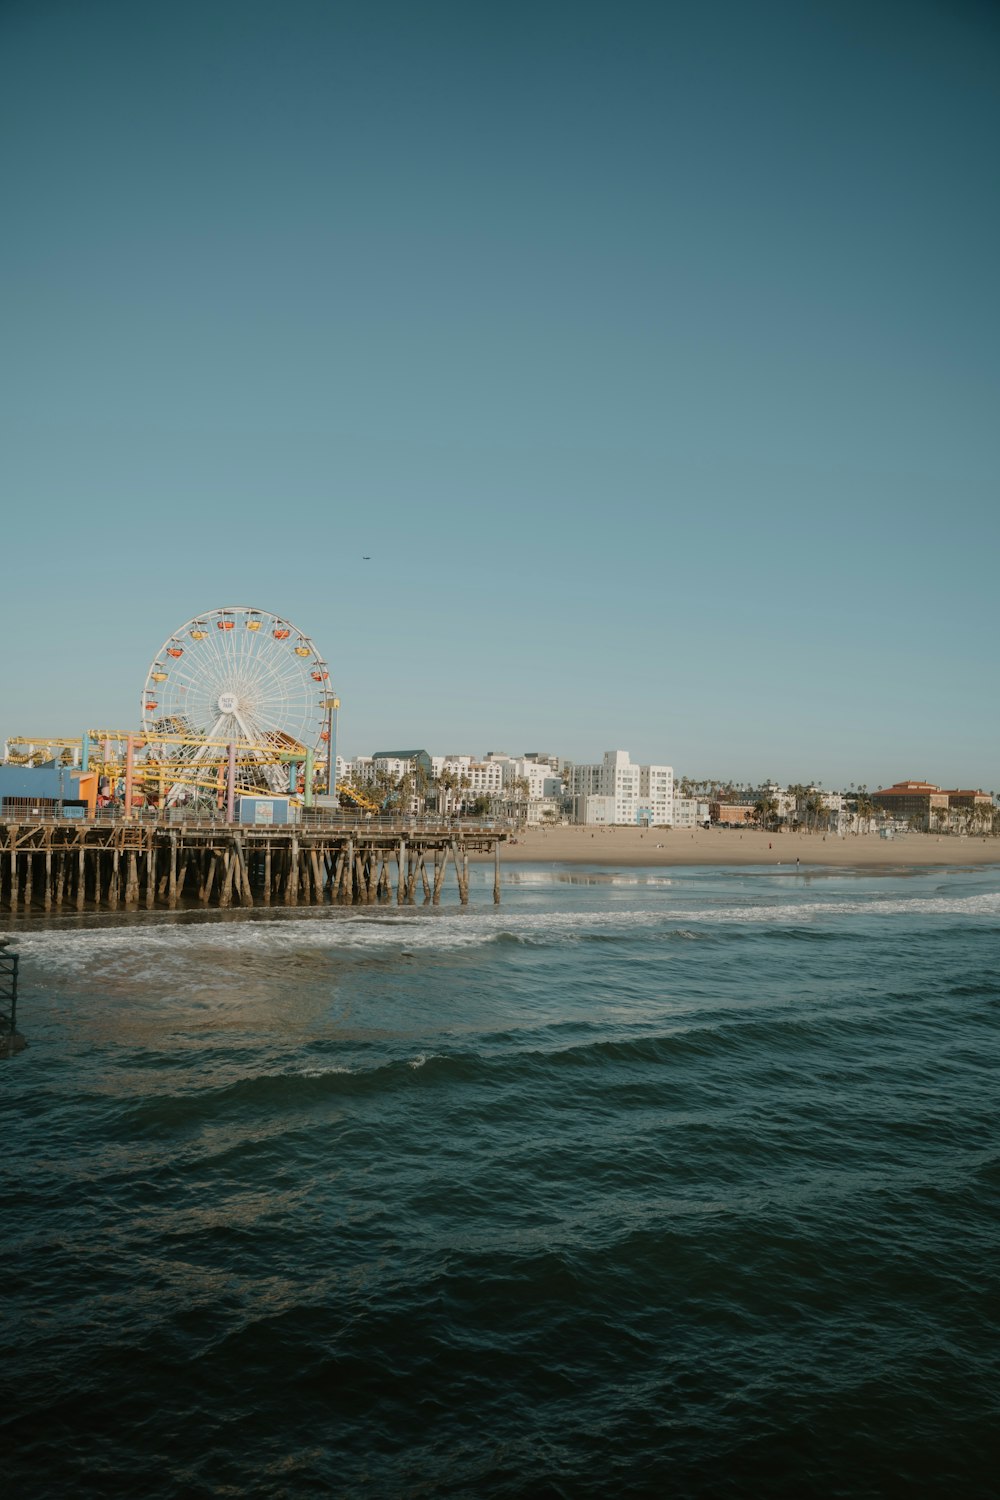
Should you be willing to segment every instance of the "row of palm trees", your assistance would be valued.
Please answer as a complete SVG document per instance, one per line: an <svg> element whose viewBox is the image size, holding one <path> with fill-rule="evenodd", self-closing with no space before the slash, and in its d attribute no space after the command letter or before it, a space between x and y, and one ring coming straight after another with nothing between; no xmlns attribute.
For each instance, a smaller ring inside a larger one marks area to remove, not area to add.
<svg viewBox="0 0 1000 1500"><path fill-rule="evenodd" d="M499 794L472 794L472 782L467 773L447 768L436 776L415 760L409 762L402 776L398 778L383 768L375 767L367 781L352 773L347 782L354 790L378 803L385 812L417 813L434 812L446 816L467 814L477 816L510 814L526 816L530 785L526 778L518 778Z"/></svg>
<svg viewBox="0 0 1000 1500"><path fill-rule="evenodd" d="M935 808L932 813L932 820L939 832L951 829L971 835L976 834L1000 834L1000 809L984 803L978 803L966 808Z"/></svg>

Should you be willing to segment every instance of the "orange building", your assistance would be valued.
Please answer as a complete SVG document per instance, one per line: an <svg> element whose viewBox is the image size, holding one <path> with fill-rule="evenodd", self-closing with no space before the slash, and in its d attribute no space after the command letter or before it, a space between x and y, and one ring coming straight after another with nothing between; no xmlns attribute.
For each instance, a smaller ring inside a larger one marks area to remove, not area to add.
<svg viewBox="0 0 1000 1500"><path fill-rule="evenodd" d="M709 802L709 815L712 823L727 826L741 826L754 824L754 808L752 803Z"/></svg>

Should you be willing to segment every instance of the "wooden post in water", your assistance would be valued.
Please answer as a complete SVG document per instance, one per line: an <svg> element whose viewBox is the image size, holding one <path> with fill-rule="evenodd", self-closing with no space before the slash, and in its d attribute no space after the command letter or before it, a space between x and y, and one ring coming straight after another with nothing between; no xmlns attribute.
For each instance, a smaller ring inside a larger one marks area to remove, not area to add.
<svg viewBox="0 0 1000 1500"><path fill-rule="evenodd" d="M441 891L445 877L449 851L447 845L442 845L440 852L440 862L436 850L435 855L435 867L432 897L432 904L440 904Z"/></svg>
<svg viewBox="0 0 1000 1500"><path fill-rule="evenodd" d="M285 902L289 905L297 905L298 901L299 873L299 851L297 835L293 832L291 840L289 878L285 894Z"/></svg>
<svg viewBox="0 0 1000 1500"><path fill-rule="evenodd" d="M135 850L130 850L128 860L125 901L128 908L137 907L139 894L137 863L137 858Z"/></svg>
<svg viewBox="0 0 1000 1500"><path fill-rule="evenodd" d="M231 905L235 860L231 849L226 849L223 854L223 870L219 902L219 907L228 909Z"/></svg>
<svg viewBox="0 0 1000 1500"><path fill-rule="evenodd" d="M463 886L463 877L461 857L456 841L453 839L450 845L451 852L456 874L456 878L459 890L460 902L462 905L466 904L466 896Z"/></svg>
<svg viewBox="0 0 1000 1500"><path fill-rule="evenodd" d="M199 890L199 899L202 904L208 904L218 864L219 858L218 852L212 851L208 861L208 867Z"/></svg>
<svg viewBox="0 0 1000 1500"><path fill-rule="evenodd" d="M500 841L497 839L494 846L494 875L493 898L494 904L500 904L501 896L500 855Z"/></svg>
<svg viewBox="0 0 1000 1500"><path fill-rule="evenodd" d="M241 903L251 908L254 903L242 839L238 835L234 840L234 845L241 881Z"/></svg>

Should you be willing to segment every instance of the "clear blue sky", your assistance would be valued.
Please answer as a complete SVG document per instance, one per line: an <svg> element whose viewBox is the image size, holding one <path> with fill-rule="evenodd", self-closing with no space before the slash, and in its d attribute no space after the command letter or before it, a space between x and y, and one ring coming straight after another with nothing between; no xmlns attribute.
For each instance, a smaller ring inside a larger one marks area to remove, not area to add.
<svg viewBox="0 0 1000 1500"><path fill-rule="evenodd" d="M350 755L394 744L452 751L548 749L585 761L616 745L688 773L881 784L910 774L949 784L999 785L998 607L1000 11L964 0L681 4L449 3L6 0L0 9L0 468L3 617L0 736L135 725L148 664L166 636L193 613L243 601L288 616L320 644L343 702L340 748Z"/></svg>

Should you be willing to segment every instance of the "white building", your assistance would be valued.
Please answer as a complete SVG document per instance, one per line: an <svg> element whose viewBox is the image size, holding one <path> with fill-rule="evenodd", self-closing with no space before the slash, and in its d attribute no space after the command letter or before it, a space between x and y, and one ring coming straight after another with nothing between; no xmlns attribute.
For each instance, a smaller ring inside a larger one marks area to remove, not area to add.
<svg viewBox="0 0 1000 1500"><path fill-rule="evenodd" d="M532 758L507 759L503 763L503 779L505 787L512 787L517 780L527 782L527 796L529 801L555 797L561 793L563 782L557 768L550 763Z"/></svg>
<svg viewBox="0 0 1000 1500"><path fill-rule="evenodd" d="M395 757L379 756L372 761L373 775L377 772L390 779L392 784L397 785L408 772L412 770L413 762Z"/></svg>
<svg viewBox="0 0 1000 1500"><path fill-rule="evenodd" d="M709 801L691 797L685 797L675 794L673 801L673 827L679 829L690 829L707 824L710 820Z"/></svg>
<svg viewBox="0 0 1000 1500"><path fill-rule="evenodd" d="M606 751L601 763L589 765L574 765L571 772L575 822L581 823L631 825L644 824L667 826L672 823L674 781L672 767L659 765L638 766L633 764L627 750Z"/></svg>
<svg viewBox="0 0 1000 1500"><path fill-rule="evenodd" d="M487 764L498 766L502 770L504 808L507 814L534 824L544 822L558 821L562 814L563 779L555 765L537 756L526 756L518 759L494 753L487 757Z"/></svg>
<svg viewBox="0 0 1000 1500"><path fill-rule="evenodd" d="M640 804L638 821L646 821L651 825L666 826L673 824L674 777L672 768L667 766L649 765L640 767L639 800Z"/></svg>
<svg viewBox="0 0 1000 1500"><path fill-rule="evenodd" d="M795 820L809 826L815 826L821 821L834 832L839 832L845 820L844 797L840 792L821 792L817 787L809 787L806 794L795 799L793 815Z"/></svg>
<svg viewBox="0 0 1000 1500"><path fill-rule="evenodd" d="M449 755L441 757L432 757L432 770L435 778L447 774L455 777L462 783L458 800L465 798L471 799L481 796L500 796L504 787L504 764L498 759L478 760L469 755Z"/></svg>

